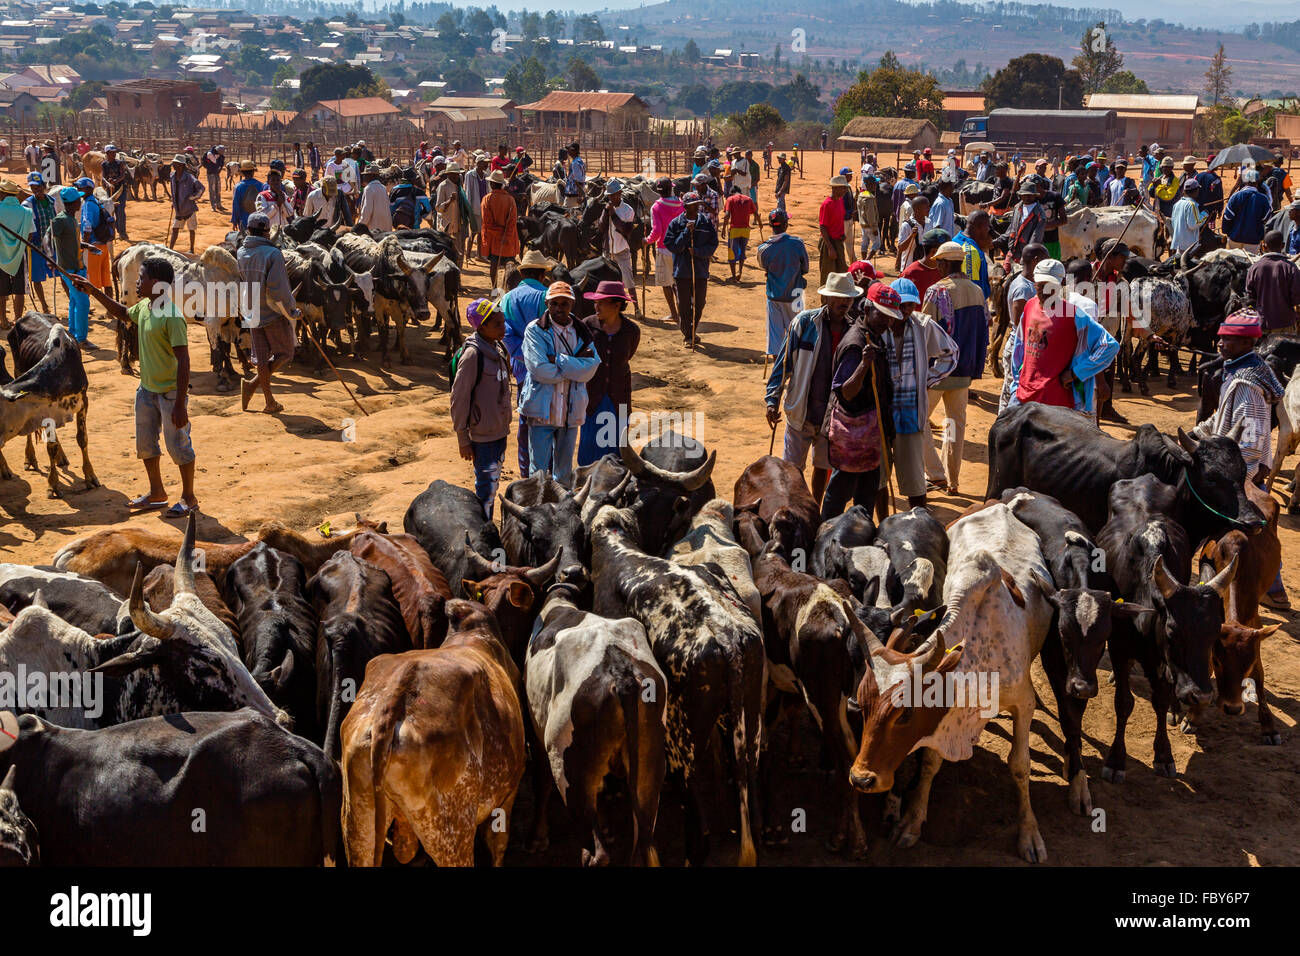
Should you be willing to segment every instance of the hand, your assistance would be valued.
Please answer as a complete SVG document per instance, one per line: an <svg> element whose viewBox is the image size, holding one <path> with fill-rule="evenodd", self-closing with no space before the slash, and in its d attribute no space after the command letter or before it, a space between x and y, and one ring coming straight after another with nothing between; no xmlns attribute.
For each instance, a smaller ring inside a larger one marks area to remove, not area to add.
<svg viewBox="0 0 1300 956"><path fill-rule="evenodd" d="M1071 370L1067 368L1058 376L1058 380L1063 388L1069 389L1074 381L1075 378Z"/></svg>
<svg viewBox="0 0 1300 956"><path fill-rule="evenodd" d="M471 444L467 442L459 444L459 449L460 457L464 460L469 461L473 461L473 453Z"/></svg>
<svg viewBox="0 0 1300 956"><path fill-rule="evenodd" d="M781 414L779 410L776 406L766 406L766 417L770 427L774 429L781 420Z"/></svg>
<svg viewBox="0 0 1300 956"><path fill-rule="evenodd" d="M187 411L187 396L179 396L174 403L171 417L173 426L178 429L182 429L189 423L189 419Z"/></svg>
<svg viewBox="0 0 1300 956"><path fill-rule="evenodd" d="M69 281L79 290L85 292L92 286L86 277L73 274L68 274Z"/></svg>

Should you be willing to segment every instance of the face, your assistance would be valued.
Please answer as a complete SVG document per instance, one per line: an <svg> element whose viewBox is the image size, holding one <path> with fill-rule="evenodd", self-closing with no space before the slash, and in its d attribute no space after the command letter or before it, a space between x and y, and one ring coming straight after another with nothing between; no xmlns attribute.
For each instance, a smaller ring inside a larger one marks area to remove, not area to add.
<svg viewBox="0 0 1300 956"><path fill-rule="evenodd" d="M1244 336L1219 336L1217 342L1218 353L1228 360L1232 360L1240 357L1251 351L1254 346L1254 339Z"/></svg>
<svg viewBox="0 0 1300 956"><path fill-rule="evenodd" d="M684 214L688 219L693 220L698 217L699 209L700 208L698 203L690 203L685 205L684 210Z"/></svg>
<svg viewBox="0 0 1300 956"><path fill-rule="evenodd" d="M834 297L828 297L826 301L826 306L828 313L833 320L837 321L843 321L855 299L836 296Z"/></svg>
<svg viewBox="0 0 1300 956"><path fill-rule="evenodd" d="M573 300L562 296L558 296L548 300L547 305L549 312L558 323L563 325L568 324L573 306Z"/></svg>
<svg viewBox="0 0 1300 956"><path fill-rule="evenodd" d="M498 310L493 312L480 324L479 332L482 337L490 341L499 341L504 337L505 327L505 320L504 313Z"/></svg>
<svg viewBox="0 0 1300 956"><path fill-rule="evenodd" d="M612 324L618 321L621 315L622 309L622 300L616 299L601 299L596 302L596 310L599 320L605 324Z"/></svg>

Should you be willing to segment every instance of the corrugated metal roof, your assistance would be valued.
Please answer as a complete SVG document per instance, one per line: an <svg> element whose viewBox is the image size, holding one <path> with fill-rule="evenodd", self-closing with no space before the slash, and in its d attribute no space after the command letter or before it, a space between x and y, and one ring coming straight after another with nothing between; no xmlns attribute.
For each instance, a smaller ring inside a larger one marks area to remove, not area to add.
<svg viewBox="0 0 1300 956"><path fill-rule="evenodd" d="M567 91L552 91L541 100L531 104L521 105L519 109L549 112L577 112L585 110L604 112L622 108L632 104L646 106L635 94L611 92L606 93Z"/></svg>
<svg viewBox="0 0 1300 956"><path fill-rule="evenodd" d="M1113 109L1119 111L1152 111L1165 112L1190 111L1195 110L1199 102L1199 97L1194 94L1106 94L1098 93L1089 95L1086 100L1087 107L1094 109Z"/></svg>
<svg viewBox="0 0 1300 956"><path fill-rule="evenodd" d="M318 101L312 108L319 106L324 107L342 117L353 117L397 113L401 111L387 101L379 97L353 97L355 98L332 99L324 101Z"/></svg>
<svg viewBox="0 0 1300 956"><path fill-rule="evenodd" d="M508 121L508 116L504 111L498 108L480 108L470 109L440 108L433 105L425 109L425 115L435 117L439 114L445 115L452 122Z"/></svg>

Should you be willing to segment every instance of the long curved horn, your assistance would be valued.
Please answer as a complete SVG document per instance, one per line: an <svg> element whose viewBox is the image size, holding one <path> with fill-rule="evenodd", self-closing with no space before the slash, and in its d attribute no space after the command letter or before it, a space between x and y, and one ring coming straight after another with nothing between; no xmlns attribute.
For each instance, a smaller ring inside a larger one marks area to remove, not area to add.
<svg viewBox="0 0 1300 956"><path fill-rule="evenodd" d="M138 561L129 597L129 611L132 622L142 633L159 640L167 640L171 635L171 625L148 607L143 596L143 582L144 574L142 564Z"/></svg>
<svg viewBox="0 0 1300 956"><path fill-rule="evenodd" d="M535 589L540 589L549 579L553 577L560 563L561 553L557 552L546 564L524 572L522 576Z"/></svg>
<svg viewBox="0 0 1300 956"><path fill-rule="evenodd" d="M580 508L584 506L589 496L594 477L590 474L580 490L575 493L574 496L576 502Z"/></svg>
<svg viewBox="0 0 1300 956"><path fill-rule="evenodd" d="M498 498L501 503L503 511L519 521L526 521L526 509L517 503L509 499L504 495L499 495Z"/></svg>
<svg viewBox="0 0 1300 956"><path fill-rule="evenodd" d="M478 579L489 577L498 572L494 565L482 557L472 546L468 532L465 532L464 546L467 563L467 571L473 574Z"/></svg>
<svg viewBox="0 0 1300 956"><path fill-rule="evenodd" d="M1165 567L1162 556L1157 556L1152 572L1153 581L1157 584L1163 598L1167 600L1173 597L1180 585Z"/></svg>
<svg viewBox="0 0 1300 956"><path fill-rule="evenodd" d="M195 543L196 525L195 517L192 512L187 523L184 540L176 561L175 570L174 594L173 599L176 594L195 594L195 583L193 565L193 555Z"/></svg>
<svg viewBox="0 0 1300 956"><path fill-rule="evenodd" d="M1228 600L1228 589L1235 577L1239 555L1234 555L1226 567L1207 583L1210 587L1214 588L1223 600Z"/></svg>
<svg viewBox="0 0 1300 956"><path fill-rule="evenodd" d="M15 792L16 764L11 765L2 782L0 782L0 791L6 791Z"/></svg>
<svg viewBox="0 0 1300 956"><path fill-rule="evenodd" d="M640 475L644 474L661 482L680 485L687 491L697 490L708 481L716 461L716 450L710 452L706 461L692 471L684 472L675 472L666 470L646 461L633 449L628 445L620 445L620 455L625 465L633 474Z"/></svg>

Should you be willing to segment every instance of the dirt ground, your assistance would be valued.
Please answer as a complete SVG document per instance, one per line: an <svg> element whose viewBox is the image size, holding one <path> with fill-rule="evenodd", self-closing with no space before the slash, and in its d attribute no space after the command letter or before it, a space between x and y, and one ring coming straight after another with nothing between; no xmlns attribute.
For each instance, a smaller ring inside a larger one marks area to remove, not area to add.
<svg viewBox="0 0 1300 956"><path fill-rule="evenodd" d="M377 356L344 362L340 370L369 414L359 413L333 376L313 377L308 366L293 365L276 383L283 414L241 413L237 396L217 394L202 326L192 326L190 340L196 368L190 405L201 507L200 538L214 542L248 534L272 517L305 532L318 526L351 527L356 512L398 528L410 500L436 478L471 486L471 468L460 459L448 418L448 377L427 322L409 333L413 364L380 371ZM1100 781L1100 766L1114 732L1112 688L1105 684L1084 718L1084 754L1095 806L1105 810L1104 821L1076 817L1067 810L1054 699L1039 668L1035 667L1042 707L1033 721L1031 794L1052 864L1257 865L1300 863L1300 733L1300 662L1292 616L1268 616L1285 627L1263 645L1268 692L1284 738L1281 748L1261 745L1255 707L1239 718L1211 714L1197 739L1171 732L1178 779L1159 778L1151 771L1153 722L1145 680L1135 679L1138 700L1128 729L1129 775L1123 786ZM728 269L716 263L698 351L684 351L658 290L649 290L640 351L634 359L634 411L702 412L701 439L719 453L714 482L725 497L745 465L766 452L770 433L763 416L765 309L761 271L751 265L740 284L722 283ZM120 374L102 314L92 311L90 451L103 488L83 491L72 428L62 436L74 468L61 476L73 489L60 500L47 500L44 475L23 471L21 441L5 449L18 478L0 485L0 560L47 563L58 549L77 535L127 522L154 529L165 523L155 513L131 519L125 503L148 487L134 453L132 403L137 380ZM935 781L927 827L917 848L896 850L879 827L879 800L865 800L873 864L1015 864L1016 794L1006 765L1011 723L1005 716L990 723L972 760L945 768ZM811 751L791 774L779 804L807 810L807 832L763 857L771 864L830 864L848 861L822 849L834 821L833 789ZM934 499L936 514L946 522L982 494L987 477L985 436L995 414L999 381L985 378L973 388L960 496ZM1153 398L1121 396L1118 407L1134 425L1149 421L1167 431L1193 423L1193 381L1186 375L1174 391L1153 377ZM830 170L830 153L808 152L791 198L792 232L807 238L816 271L816 216ZM577 844L555 803L552 851L540 860L512 846L512 863L576 863ZM127 209L132 239L165 241L167 204L139 202ZM1287 588L1300 600L1300 536L1295 518L1282 516L1282 534ZM659 841L665 864L680 862L679 813L665 806ZM200 210L199 250L223 238L225 218L205 205ZM462 305L488 289L485 267L468 263ZM735 840L722 838L714 862L734 862ZM532 818L526 781L515 826ZM513 437L506 458L506 482L518 477ZM180 492L175 467L163 460L173 501ZM763 214L771 204L772 178L759 186ZM58 311L66 316L66 296L58 290ZM1107 426L1117 436L1132 429Z"/></svg>

